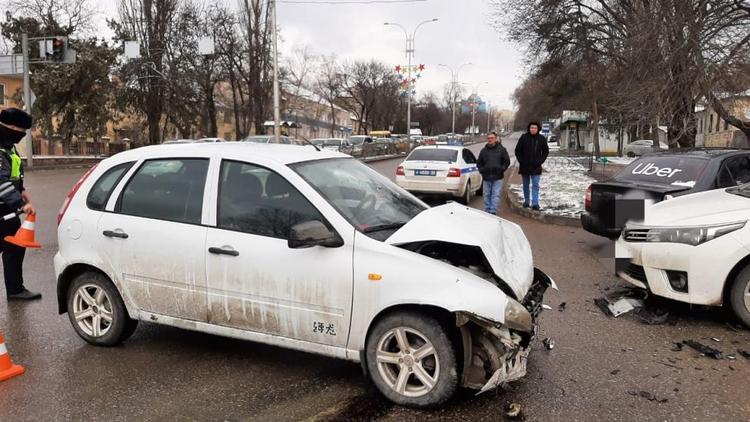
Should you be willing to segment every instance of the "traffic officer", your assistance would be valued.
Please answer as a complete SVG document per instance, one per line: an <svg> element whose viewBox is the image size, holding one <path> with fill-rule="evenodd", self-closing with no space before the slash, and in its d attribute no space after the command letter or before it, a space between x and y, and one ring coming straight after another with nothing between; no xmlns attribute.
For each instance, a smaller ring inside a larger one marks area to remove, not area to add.
<svg viewBox="0 0 750 422"><path fill-rule="evenodd" d="M16 212L21 211L27 214L35 214L35 210L23 185L23 169L21 159L16 150L15 145L22 140L32 125L32 118L28 113L16 108L9 108L0 112L0 217ZM8 300L22 300L27 301L41 298L41 294L30 291L24 287L22 268L25 252L24 248L9 243L4 240L6 236L15 234L21 225L20 218L13 218L9 220L0 220L0 252L2 256L4 278Z"/></svg>

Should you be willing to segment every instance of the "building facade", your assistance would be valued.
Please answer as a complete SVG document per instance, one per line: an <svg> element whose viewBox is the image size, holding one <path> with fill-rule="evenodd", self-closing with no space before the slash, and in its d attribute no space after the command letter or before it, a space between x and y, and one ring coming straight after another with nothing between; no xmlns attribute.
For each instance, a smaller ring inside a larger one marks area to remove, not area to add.
<svg viewBox="0 0 750 422"><path fill-rule="evenodd" d="M749 148L750 144L745 134L735 127L730 125L718 115L714 109L709 106L699 106L696 112L696 123L697 127L696 140L696 146L713 147L734 147ZM744 95L728 98L722 101L724 106L730 114L742 120L750 121L750 96Z"/></svg>

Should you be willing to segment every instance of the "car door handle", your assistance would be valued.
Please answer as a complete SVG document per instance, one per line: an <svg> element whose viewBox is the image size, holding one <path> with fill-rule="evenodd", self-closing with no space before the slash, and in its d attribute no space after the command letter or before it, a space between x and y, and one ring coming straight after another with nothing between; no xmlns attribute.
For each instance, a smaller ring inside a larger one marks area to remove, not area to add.
<svg viewBox="0 0 750 422"><path fill-rule="evenodd" d="M221 255L236 256L234 257L239 256L239 252L233 249L227 249L216 247L210 247L208 251L213 254Z"/></svg>
<svg viewBox="0 0 750 422"><path fill-rule="evenodd" d="M106 230L104 232L103 230L103 235L107 237L118 238L126 239L130 236L122 231L118 231Z"/></svg>

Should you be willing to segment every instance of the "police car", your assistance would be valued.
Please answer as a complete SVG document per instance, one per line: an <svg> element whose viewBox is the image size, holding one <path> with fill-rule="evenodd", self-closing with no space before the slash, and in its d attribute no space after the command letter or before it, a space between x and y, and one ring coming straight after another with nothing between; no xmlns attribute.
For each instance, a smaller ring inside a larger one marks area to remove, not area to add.
<svg viewBox="0 0 750 422"><path fill-rule="evenodd" d="M458 198L463 203L468 205L473 195L479 193L482 185L482 177L479 173L476 162L476 158L470 150L462 146L441 145L423 146L415 148L404 161L396 169L396 183L406 190L416 194L443 195Z"/></svg>

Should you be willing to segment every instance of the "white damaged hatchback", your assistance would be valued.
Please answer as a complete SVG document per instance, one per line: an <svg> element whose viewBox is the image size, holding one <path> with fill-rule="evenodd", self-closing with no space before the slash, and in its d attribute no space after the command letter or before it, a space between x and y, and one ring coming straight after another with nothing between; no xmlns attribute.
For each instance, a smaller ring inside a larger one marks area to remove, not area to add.
<svg viewBox="0 0 750 422"><path fill-rule="evenodd" d="M301 146L223 143L154 146L128 151L105 160L82 177L68 195L59 215L59 251L55 257L60 313L67 313L76 332L89 343L106 346L116 344L130 336L140 320L259 342L360 362L381 392L395 403L418 407L435 406L448 400L459 386L485 390L523 377L545 290L555 283L533 265L530 245L518 225L455 203L431 208L362 163L340 153Z"/></svg>

